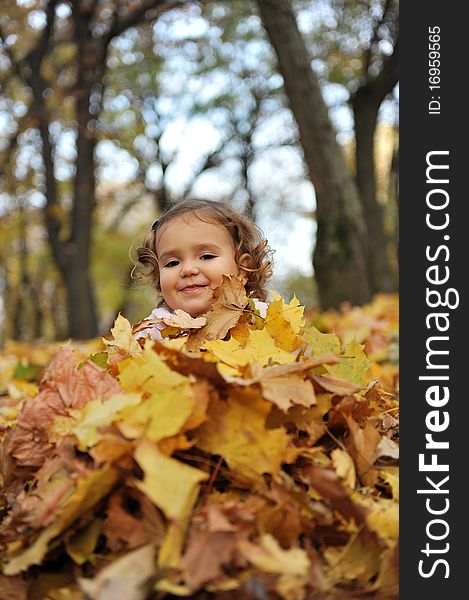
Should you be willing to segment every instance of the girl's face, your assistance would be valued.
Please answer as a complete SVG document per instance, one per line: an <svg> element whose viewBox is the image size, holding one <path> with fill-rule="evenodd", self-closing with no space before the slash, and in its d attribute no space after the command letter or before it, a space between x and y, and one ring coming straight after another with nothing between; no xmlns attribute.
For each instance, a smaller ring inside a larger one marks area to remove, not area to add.
<svg viewBox="0 0 469 600"><path fill-rule="evenodd" d="M157 253L160 275L160 288L165 301L172 310L181 309L194 317L210 310L213 300L213 290L221 284L223 274L242 277L242 271L236 262L234 244L228 231L222 225L203 221L189 213L175 218L162 227L157 234Z"/></svg>

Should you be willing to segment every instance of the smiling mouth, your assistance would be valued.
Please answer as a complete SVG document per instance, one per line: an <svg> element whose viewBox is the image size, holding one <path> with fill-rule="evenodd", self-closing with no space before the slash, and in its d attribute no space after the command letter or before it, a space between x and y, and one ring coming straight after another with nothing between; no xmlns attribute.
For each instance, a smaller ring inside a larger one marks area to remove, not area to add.
<svg viewBox="0 0 469 600"><path fill-rule="evenodd" d="M190 295L195 295L206 289L207 285L192 285L184 288L179 291L183 293Z"/></svg>

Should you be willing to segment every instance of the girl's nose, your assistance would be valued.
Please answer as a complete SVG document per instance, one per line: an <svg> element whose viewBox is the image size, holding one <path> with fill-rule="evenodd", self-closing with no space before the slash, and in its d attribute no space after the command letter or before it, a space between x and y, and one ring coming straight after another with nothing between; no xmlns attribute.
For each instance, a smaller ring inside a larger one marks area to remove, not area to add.
<svg viewBox="0 0 469 600"><path fill-rule="evenodd" d="M192 261L186 261L188 262L181 263L180 276L183 277L194 275L195 275L199 273L199 269L196 264Z"/></svg>

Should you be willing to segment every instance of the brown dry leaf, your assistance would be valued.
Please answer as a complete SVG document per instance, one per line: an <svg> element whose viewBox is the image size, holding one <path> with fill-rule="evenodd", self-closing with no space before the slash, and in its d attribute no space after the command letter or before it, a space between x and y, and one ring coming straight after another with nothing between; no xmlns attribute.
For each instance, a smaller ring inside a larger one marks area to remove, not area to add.
<svg viewBox="0 0 469 600"><path fill-rule="evenodd" d="M215 504L211 504L206 507L207 517L207 521L208 531L213 532L229 532L236 531L238 528L230 522L227 515L223 511L223 507Z"/></svg>
<svg viewBox="0 0 469 600"><path fill-rule="evenodd" d="M247 386L257 383L261 386L263 397L276 405L285 412L293 405L300 405L308 408L314 405L316 401L313 385L306 377L310 370L324 364L334 364L338 359L333 354L315 359L308 359L285 365L262 366L254 362L250 364L251 378L224 376L227 381L243 386Z"/></svg>
<svg viewBox="0 0 469 600"><path fill-rule="evenodd" d="M156 544L161 543L165 529L163 519L156 507L143 495L134 490L122 490L112 496L109 502L103 527L103 532L106 537L108 547L114 553L119 553L125 550L130 550L152 542ZM137 506L135 515L129 513L125 506L131 503Z"/></svg>
<svg viewBox="0 0 469 600"><path fill-rule="evenodd" d="M187 329L198 329L206 325L207 321L205 317L199 317L195 318L191 317L191 315L180 309L175 309L174 315L165 316L161 319L164 323L170 327L186 330Z"/></svg>
<svg viewBox="0 0 469 600"><path fill-rule="evenodd" d="M325 434L327 430L321 413L317 406L307 408L297 405L291 407L286 413L275 407L268 416L267 423L267 428L274 428L283 425L289 427L293 426L299 431L308 432L307 445L311 446L321 438Z"/></svg>
<svg viewBox="0 0 469 600"><path fill-rule="evenodd" d="M63 417L68 418L71 410L83 408L91 399L99 398L103 400L120 391L119 385L105 370L90 362L85 362L81 368L77 370L77 362L70 346L62 346L54 357L40 384L40 393L34 398L30 398L25 401L17 422L17 426L12 431L7 440L7 452L14 457L19 465L23 466L40 467L55 445L49 439L49 431L56 417Z"/></svg>
<svg viewBox="0 0 469 600"><path fill-rule="evenodd" d="M360 386L346 380L327 375L310 375L312 381L318 385L317 391L324 392L330 392L339 395L348 395L360 391Z"/></svg>
<svg viewBox="0 0 469 600"><path fill-rule="evenodd" d="M28 600L28 589L30 585L30 581L23 577L22 576L8 577L0 573L0 584L1 600Z"/></svg>
<svg viewBox="0 0 469 600"><path fill-rule="evenodd" d="M57 512L57 518L53 523L43 530L34 542L24 551L7 562L3 567L4 574L14 575L34 564L40 564L48 550L48 544L64 531L68 527L81 515L91 508L108 493L118 479L118 473L109 466L102 469L91 472L87 477L82 478L77 481L75 491L65 499Z"/></svg>
<svg viewBox="0 0 469 600"><path fill-rule="evenodd" d="M88 472L75 460L75 447L71 438L66 438L57 445L57 454L48 459L35 474L35 481L34 493L30 493L22 486L21 492L12 498L9 516L12 524L25 524L34 531L46 526L55 520L57 511L64 499L68 496L75 486L75 480L78 474L84 475Z"/></svg>
<svg viewBox="0 0 469 600"><path fill-rule="evenodd" d="M207 321L206 325L194 333L189 334L186 344L186 348L192 351L196 350L206 341L222 339L227 335L228 331L237 324L248 302L244 286L240 280L235 277L223 275L223 281L221 286L217 287L214 291L215 302L211 311L202 315Z"/></svg>
<svg viewBox="0 0 469 600"><path fill-rule="evenodd" d="M352 395L348 395L340 398L337 395L334 399L333 406L328 415L328 424L329 428L343 428L347 426L346 417L351 417L358 423L365 423L374 412L366 398L362 398Z"/></svg>
<svg viewBox="0 0 469 600"><path fill-rule="evenodd" d="M349 493L341 479L334 470L312 466L308 466L303 471L304 476L309 483L330 505L333 509L337 511L347 520L353 519L357 526L366 526L366 510L354 502L350 497Z"/></svg>
<svg viewBox="0 0 469 600"><path fill-rule="evenodd" d="M112 463L131 451L133 447L133 443L115 435L104 435L103 438L89 452L98 467L105 463Z"/></svg>
<svg viewBox="0 0 469 600"><path fill-rule="evenodd" d="M282 411L287 412L290 407L296 404L304 406L309 408L316 403L315 395L313 386L310 381L304 380L301 376L295 375L284 378L267 378L260 382L263 397L279 407Z"/></svg>
<svg viewBox="0 0 469 600"><path fill-rule="evenodd" d="M215 579L223 574L222 567L232 561L233 555L236 548L236 538L234 534L230 532L220 532L198 531L190 537L186 551L182 558L180 566L184 573L185 579L188 585L194 590L199 588L206 583Z"/></svg>
<svg viewBox="0 0 469 600"><path fill-rule="evenodd" d="M287 491L286 486L278 484L274 479L270 484L270 489L262 492L268 497L271 502L259 508L256 514L256 523L259 531L272 534L280 544L282 548L287 549L296 546L301 535L304 531L304 521L303 516L308 513L308 499L307 495L296 491Z"/></svg>
<svg viewBox="0 0 469 600"><path fill-rule="evenodd" d="M363 430L352 417L344 416L349 430L349 434L345 441L347 449L354 461L358 477L364 485L371 487L377 482L378 474L376 470L373 466L378 454L378 446L381 440L381 435L369 421Z"/></svg>

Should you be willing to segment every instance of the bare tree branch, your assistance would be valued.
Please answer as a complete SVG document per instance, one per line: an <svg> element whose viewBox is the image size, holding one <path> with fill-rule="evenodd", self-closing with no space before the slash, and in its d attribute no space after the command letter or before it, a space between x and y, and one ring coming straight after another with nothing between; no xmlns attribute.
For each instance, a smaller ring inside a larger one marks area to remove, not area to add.
<svg viewBox="0 0 469 600"><path fill-rule="evenodd" d="M105 44L109 43L113 38L119 35L129 28L145 20L144 18L147 11L154 9L156 10L158 15L175 8L182 7L191 3L191 0L142 0L140 6L130 11L124 16L116 19L105 39Z"/></svg>

